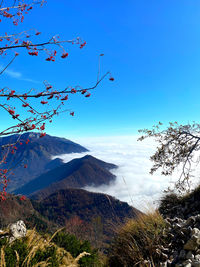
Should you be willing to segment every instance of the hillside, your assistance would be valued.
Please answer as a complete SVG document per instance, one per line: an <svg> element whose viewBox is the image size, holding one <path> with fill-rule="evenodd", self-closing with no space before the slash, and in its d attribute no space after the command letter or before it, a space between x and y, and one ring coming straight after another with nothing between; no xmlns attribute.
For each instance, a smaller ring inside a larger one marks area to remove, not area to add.
<svg viewBox="0 0 200 267"><path fill-rule="evenodd" d="M50 231L56 229L56 224L51 222L47 219L40 215L34 208L31 202L28 198L25 200L20 200L20 196L16 196L9 194L8 194L5 201L0 200L0 227L1 229L7 226L8 224L16 222L18 220L23 220L29 228L33 228L35 226L40 231Z"/></svg>
<svg viewBox="0 0 200 267"><path fill-rule="evenodd" d="M86 152L87 149L71 141L64 138L61 138L48 135L42 138L39 137L39 133L25 133L20 136L16 134L6 137L0 138L0 145L10 144L14 144L20 137L21 144L16 144L17 149L14 155L10 153L7 158L7 163L5 168L14 168L14 175L11 176L12 182L8 186L8 191L11 192L20 186L30 181L34 178L51 169L61 165L62 161L59 159L51 160L52 156L58 155L66 153L82 152ZM28 165L26 169L23 168L24 164ZM30 140L27 145L26 142L27 140Z"/></svg>
<svg viewBox="0 0 200 267"><path fill-rule="evenodd" d="M104 184L108 185L110 182L115 180L115 176L108 170L118 167L116 165L99 160L89 155L88 155L81 158L75 159L43 174L37 178L31 181L15 191L16 194L24 194L36 199L44 198L49 195L60 189L73 188L81 188L92 185L97 186Z"/></svg>
<svg viewBox="0 0 200 267"><path fill-rule="evenodd" d="M94 222L98 221L98 227L101 229L97 233L101 235L101 230L102 230L102 235L99 240L103 239L106 243L114 234L117 227L125 222L129 218L134 218L142 212L130 206L125 202L120 201L111 196L105 194L88 192L88 191L80 189L66 189L64 190L60 190L40 201L32 201L33 207L44 217L60 226L64 226L68 221L72 217L76 216L82 220L87 224L91 226Z"/></svg>
<svg viewBox="0 0 200 267"><path fill-rule="evenodd" d="M20 200L20 196L16 196L8 194L6 201L0 201L0 229L18 220L23 220L28 227L33 229L34 225L40 231L48 231L52 232L56 229L65 226L67 231L76 234L75 229L78 226L78 236L84 239L88 239L96 246L100 246L108 242L113 238L116 228L129 218L135 218L141 212L125 203L118 200L111 196L99 193L94 193L79 189L68 189L64 190L60 190L41 201L37 201L28 199L24 200Z"/></svg>

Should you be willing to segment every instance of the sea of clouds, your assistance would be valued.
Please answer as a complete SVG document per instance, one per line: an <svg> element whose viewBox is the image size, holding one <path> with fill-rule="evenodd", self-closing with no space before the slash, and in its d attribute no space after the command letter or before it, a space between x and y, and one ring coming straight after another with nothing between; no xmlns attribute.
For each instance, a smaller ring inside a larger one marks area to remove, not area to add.
<svg viewBox="0 0 200 267"><path fill-rule="evenodd" d="M116 136L114 137L99 137L81 138L74 140L76 142L89 149L89 152L83 153L75 153L62 155L58 156L65 162L68 162L73 159L82 157L88 154L107 162L116 164L118 168L110 171L117 177L115 182L107 186L91 187L85 187L88 191L105 193L114 196L122 201L126 201L131 205L141 210L145 211L146 209L150 209L157 206L164 190L177 179L180 174L179 170L171 177L162 176L159 172L153 175L149 174L152 163L149 158L155 152L156 146L155 142L151 139L147 139L143 141L137 141L138 136Z"/></svg>

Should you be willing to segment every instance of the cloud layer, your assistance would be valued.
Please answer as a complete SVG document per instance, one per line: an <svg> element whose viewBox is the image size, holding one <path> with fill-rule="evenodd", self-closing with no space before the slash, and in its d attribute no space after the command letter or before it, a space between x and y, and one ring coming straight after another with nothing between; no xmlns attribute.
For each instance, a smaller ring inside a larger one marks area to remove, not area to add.
<svg viewBox="0 0 200 267"><path fill-rule="evenodd" d="M174 177L169 177L161 176L158 172L153 175L148 174L152 164L149 159L155 150L155 143L151 140L146 140L142 142L138 142L136 136L129 136L125 137L116 137L82 138L74 140L90 150L88 153L76 153L61 155L60 157L65 163L75 158L83 157L84 155L89 154L99 159L118 165L118 169L112 171L117 177L116 182L109 186L91 187L85 187L88 191L107 193L140 209L143 210L156 206L163 191L167 188L170 183L178 178L178 173L174 174Z"/></svg>

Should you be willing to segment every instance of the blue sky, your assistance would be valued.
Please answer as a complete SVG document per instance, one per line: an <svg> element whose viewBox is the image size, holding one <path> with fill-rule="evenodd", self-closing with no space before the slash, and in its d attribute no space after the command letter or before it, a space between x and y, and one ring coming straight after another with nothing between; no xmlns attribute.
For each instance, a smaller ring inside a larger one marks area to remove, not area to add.
<svg viewBox="0 0 200 267"><path fill-rule="evenodd" d="M47 132L54 135L70 137L92 136L135 135L138 129L149 127L159 121L166 122L175 120L185 123L194 120L198 121L200 113L200 2L191 0L186 1L182 0L137 0L83 1L75 0L71 1L63 0L56 1L48 0L46 5L42 8L37 7L25 17L24 23L17 27L8 23L1 22L1 33L26 30L34 28L42 32L39 39L44 41L53 35L59 34L62 40L72 39L78 36L86 40L87 44L81 51L78 46L66 45L66 51L70 53L67 59L56 59L56 62L46 62L44 54L37 57L28 56L26 51L20 53L8 70L7 74L1 76L1 86L8 86L17 91L29 89L33 87L38 89L42 88L42 81L47 80L58 89L62 89L69 85L75 85L79 84L84 87L88 87L94 84L96 80L98 67L98 54L105 53L101 65L102 74L110 69L115 79L112 83L106 78L88 99L77 95L71 96L66 107L76 112L74 118L63 113L56 119L52 125L47 126ZM7 127L9 122L2 111L1 116L1 129ZM0 64L5 65L9 57L0 59Z"/></svg>

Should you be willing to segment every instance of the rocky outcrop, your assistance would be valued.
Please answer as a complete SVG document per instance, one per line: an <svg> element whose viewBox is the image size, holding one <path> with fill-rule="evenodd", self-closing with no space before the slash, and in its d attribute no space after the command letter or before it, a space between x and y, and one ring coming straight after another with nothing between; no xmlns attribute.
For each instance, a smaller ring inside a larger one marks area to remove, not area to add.
<svg viewBox="0 0 200 267"><path fill-rule="evenodd" d="M160 202L159 211L163 216L164 218L168 217L172 218L179 217L177 218L187 219L192 216L194 216L200 214L200 187L199 185L194 191L187 195L183 196L182 197L172 193L172 194L165 195L161 200Z"/></svg>
<svg viewBox="0 0 200 267"><path fill-rule="evenodd" d="M8 238L8 239L10 243L19 238L25 237L27 232L26 226L22 220L20 220L15 223L13 223L9 225L8 226L7 230L0 230L0 237L2 238L6 238L4 237Z"/></svg>
<svg viewBox="0 0 200 267"><path fill-rule="evenodd" d="M23 221L21 220L17 221L17 222L10 225L9 226L9 230L10 236L9 241L12 242L16 239L19 238L25 237L27 232L26 226L25 225Z"/></svg>
<svg viewBox="0 0 200 267"><path fill-rule="evenodd" d="M166 223L166 227L163 236L166 240L165 245L161 245L155 248L157 256L160 260L160 264L153 264L151 260L145 260L142 266L146 266L150 267L154 266L158 267L200 267L200 214L190 217L186 220L177 217L173 218L169 218L169 217L165 219Z"/></svg>
<svg viewBox="0 0 200 267"><path fill-rule="evenodd" d="M194 191L187 195L181 197L174 194L166 195L161 201L159 209L160 212L165 219L167 225L166 234L166 238L168 244L163 251L161 248L161 252L166 254L166 260L162 262L160 266L166 267L170 266L181 267L200 267L200 187L197 187Z"/></svg>
<svg viewBox="0 0 200 267"><path fill-rule="evenodd" d="M170 218L166 218L166 221L168 229L166 231L166 237L169 241L168 245L164 248L161 248L160 251L166 255L166 261L162 262L160 266L167 267L169 266L174 267L200 267L200 214L190 217L186 220L176 217L172 219Z"/></svg>

